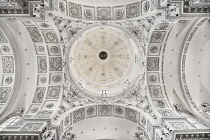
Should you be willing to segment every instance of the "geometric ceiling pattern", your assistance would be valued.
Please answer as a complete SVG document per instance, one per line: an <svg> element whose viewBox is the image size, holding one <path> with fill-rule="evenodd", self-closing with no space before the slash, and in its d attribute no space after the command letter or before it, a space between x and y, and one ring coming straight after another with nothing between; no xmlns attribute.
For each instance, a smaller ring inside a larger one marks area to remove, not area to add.
<svg viewBox="0 0 210 140"><path fill-rule="evenodd" d="M82 5L82 3L74 3L70 1L59 0L59 1L55 3L55 10L64 15L69 16L75 18L83 19L88 20L118 20L134 18L139 17L142 15L144 15L154 10L155 8L155 2L154 0L138 1L134 2L136 3L129 3L125 5L117 5L109 6L111 5L105 6L86 5Z"/></svg>
<svg viewBox="0 0 210 140"><path fill-rule="evenodd" d="M6 37L2 30L0 30L0 36L1 38L0 43L1 49L0 47L1 58L0 62L1 68L0 67L1 77L0 75L1 81L1 85L0 89L1 95L0 101L1 105L0 104L1 109L1 113L4 109L5 110L4 108L9 101L11 101L11 97L14 89L13 90L14 85L16 69L15 66L15 60L12 48L10 43L9 42L8 38Z"/></svg>
<svg viewBox="0 0 210 140"><path fill-rule="evenodd" d="M130 88L135 84L138 76L139 70L141 66L141 57L143 56L138 54L143 52L142 50L138 50L133 40L125 36L125 33L121 32L117 28L105 27L103 28L94 28L83 33L83 36L76 41L74 43L70 50L69 55L69 71L73 79L81 89L94 96L99 97L111 97L123 92Z"/></svg>
<svg viewBox="0 0 210 140"><path fill-rule="evenodd" d="M194 139L205 140L210 139L210 101L209 75L210 63L209 59L210 33L210 6L208 1L140 0L108 1L96 0L65 0L15 1L1 0L0 5L0 129L0 139L47 140L82 140L86 139L117 140L131 139L136 140L187 140Z"/></svg>

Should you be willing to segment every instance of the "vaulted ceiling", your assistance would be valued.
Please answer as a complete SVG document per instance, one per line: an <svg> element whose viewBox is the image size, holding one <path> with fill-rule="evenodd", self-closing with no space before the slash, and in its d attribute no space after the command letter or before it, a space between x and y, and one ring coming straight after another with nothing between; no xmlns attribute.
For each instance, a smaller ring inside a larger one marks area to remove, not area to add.
<svg viewBox="0 0 210 140"><path fill-rule="evenodd" d="M128 0L121 1L71 0L47 1L37 2L30 1L24 4L33 5L35 8L28 6L28 11L35 10L31 13L18 13L10 2L4 1L0 4L9 4L9 8L5 10L0 9L0 121L0 139L51 139L55 140L59 139L80 140L86 139L107 140L139 140L143 139L150 140L190 138L210 139L210 91L209 86L210 80L209 76L210 64L209 58L210 48L210 22L208 8L208 2L202 7L205 12L200 13L201 3L197 8L182 2L166 1L146 1ZM192 7L198 12L189 14L189 9L193 11ZM19 5L24 3L16 1Z"/></svg>

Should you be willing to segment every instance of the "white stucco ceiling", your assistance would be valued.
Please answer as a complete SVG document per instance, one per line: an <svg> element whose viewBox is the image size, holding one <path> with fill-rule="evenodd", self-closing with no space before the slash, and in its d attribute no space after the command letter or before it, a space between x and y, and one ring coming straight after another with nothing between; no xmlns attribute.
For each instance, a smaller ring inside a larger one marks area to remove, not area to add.
<svg viewBox="0 0 210 140"><path fill-rule="evenodd" d="M78 140L107 140L105 139L112 140L130 140L134 139L135 133L138 132L138 125L126 120L121 119L117 118L113 118L101 117L99 118L91 118L84 121L78 123L74 125L72 130L71 132L75 134Z"/></svg>
<svg viewBox="0 0 210 140"><path fill-rule="evenodd" d="M210 81L210 75L209 71L210 67L210 55L209 57L210 51L210 30L205 30L210 28L210 23L206 22L199 28L197 30L192 38L192 40L189 44L189 45L186 57L186 82L188 86L189 91L194 101L197 105L199 107L201 107L201 103L205 102L209 102L210 96L210 89L208 85L209 85Z"/></svg>
<svg viewBox="0 0 210 140"><path fill-rule="evenodd" d="M121 5L133 3L138 1L136 0L69 0L69 1L74 3L86 5L99 6L112 6Z"/></svg>
<svg viewBox="0 0 210 140"><path fill-rule="evenodd" d="M128 36L125 32L113 27L95 27L84 32L81 37L76 40L71 48L69 55L69 70L72 77L76 84L83 90L94 96L99 97L111 97L119 94L128 89L135 83L136 83L136 79L140 74L141 63L136 60L141 58L140 52L132 38Z"/></svg>

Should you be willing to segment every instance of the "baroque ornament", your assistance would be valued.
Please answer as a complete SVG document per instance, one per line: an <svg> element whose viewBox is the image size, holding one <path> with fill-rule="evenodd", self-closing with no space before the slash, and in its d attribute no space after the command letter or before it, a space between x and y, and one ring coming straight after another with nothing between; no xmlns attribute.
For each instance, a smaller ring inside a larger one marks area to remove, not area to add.
<svg viewBox="0 0 210 140"><path fill-rule="evenodd" d="M46 73L47 71L47 62L45 61L47 61L45 56L39 56L38 58L37 56L38 64L38 72L41 73Z"/></svg>
<svg viewBox="0 0 210 140"><path fill-rule="evenodd" d="M52 77L52 81L55 83L57 83L61 81L61 76L57 75L53 75Z"/></svg>
<svg viewBox="0 0 210 140"><path fill-rule="evenodd" d="M62 13L64 13L66 10L65 3L63 1L59 1L59 8Z"/></svg>
<svg viewBox="0 0 210 140"><path fill-rule="evenodd" d="M60 90L60 86L49 86L48 88L48 92L46 98L49 99L58 99L59 98Z"/></svg>
<svg viewBox="0 0 210 140"><path fill-rule="evenodd" d="M48 103L50 104L46 104L46 108L49 109L50 109L55 106L54 105L53 103Z"/></svg>
<svg viewBox="0 0 210 140"><path fill-rule="evenodd" d="M84 108L80 108L82 109L79 109L73 112L73 123L76 123L77 122L85 119L85 112Z"/></svg>
<svg viewBox="0 0 210 140"><path fill-rule="evenodd" d="M150 42L153 43L162 43L166 34L166 31L154 31L152 35L151 40Z"/></svg>
<svg viewBox="0 0 210 140"><path fill-rule="evenodd" d="M149 81L153 83L156 83L157 81L157 77L155 75L151 75L150 77L149 75Z"/></svg>
<svg viewBox="0 0 210 140"><path fill-rule="evenodd" d="M111 110L112 106L110 105L99 105L99 116L111 116L112 111Z"/></svg>
<svg viewBox="0 0 210 140"><path fill-rule="evenodd" d="M5 87L1 87L0 90L0 103L5 103L7 100L11 91L11 88Z"/></svg>
<svg viewBox="0 0 210 140"><path fill-rule="evenodd" d="M94 15L94 11L91 9L86 9L84 12L85 17L88 19L92 19Z"/></svg>
<svg viewBox="0 0 210 140"><path fill-rule="evenodd" d="M96 100L93 98L89 96L90 97L89 100L86 100L82 94L80 89L79 93L75 93L70 90L70 88L69 88L72 82L73 81L69 81L70 76L69 73L69 67L65 67L64 68L65 73L64 76L64 82L66 83L64 86L64 95L62 105L69 107L66 109L69 109L77 107L80 105L84 105L89 103L93 103L95 101L99 102L99 99L96 99ZM71 23L67 24L66 25L67 38L64 37L66 36L62 36L64 40L67 40L69 35L69 40L67 41L72 41L74 40L76 35L77 35L78 31L81 31L81 29L79 28L86 27L86 24L78 22L78 23L71 21ZM68 33L69 30L73 30L71 29L75 29L73 35L72 37L72 34L70 32ZM66 59L68 62L72 61L72 57L70 57ZM91 41L86 43L88 44L86 45L93 45L93 42ZM57 119L60 115L61 114L57 113L55 119ZM100 117L100 108L96 108L98 109L98 114ZM116 45L119 45L119 42L114 41L117 42L112 44ZM58 25L58 28L62 29L62 25ZM67 48L64 54L68 55ZM111 97L111 101L115 100L117 99L113 97L112 99ZM106 100L100 99L100 101L106 102ZM71 25L75 24L77 25L76 29L74 26ZM125 85L130 83L129 82L128 80L126 83L125 81ZM139 31L139 36L141 36L141 32L143 31ZM61 109L60 112L63 112ZM128 26L126 23L126 27ZM114 114L112 115L116 115L116 116L118 115ZM65 21L68 22L68 20ZM74 85L73 85L74 87L76 86ZM93 66L92 69L93 71ZM103 39L102 37L101 39ZM65 64L63 65L65 66ZM81 100L82 98L82 102ZM77 29L79 30L76 30ZM72 47L71 48L72 50ZM84 57L85 59L85 56ZM89 70L89 67L88 68ZM78 81L78 78L77 79ZM72 104L69 104L70 103ZM112 111L111 112L112 114ZM123 116L124 118L124 115Z"/></svg>
<svg viewBox="0 0 210 140"><path fill-rule="evenodd" d="M42 23L39 25L43 28L49 28L50 26L50 25L46 23Z"/></svg>
<svg viewBox="0 0 210 140"><path fill-rule="evenodd" d="M144 116L141 116L140 123L141 124L144 126L146 126L146 120Z"/></svg>
<svg viewBox="0 0 210 140"><path fill-rule="evenodd" d="M65 119L64 122L64 126L66 126L70 125L70 120L71 122L69 114Z"/></svg>
<svg viewBox="0 0 210 140"><path fill-rule="evenodd" d="M157 107L161 108L165 108L165 103L162 101L157 101L156 103Z"/></svg>
<svg viewBox="0 0 210 140"><path fill-rule="evenodd" d="M192 126L191 128L187 122L169 122L169 124L173 127L178 130L183 130L192 129Z"/></svg>
<svg viewBox="0 0 210 140"><path fill-rule="evenodd" d="M71 132L72 128L71 126L64 134L62 137L62 139L69 140L76 140L77 137L75 136L77 135Z"/></svg>
<svg viewBox="0 0 210 140"><path fill-rule="evenodd" d="M72 79L75 84L80 91L84 91L84 95L87 94L94 97L104 99L104 98L112 100L112 97L126 94L124 89L130 90L135 83L140 80L141 75L143 71L140 74L138 69L144 69L141 67L143 54L142 53L136 45L133 38L130 36L125 36L125 32L115 27L108 26L102 29L98 27L94 27L89 29L85 31L81 37L74 42L67 55L66 59L68 65L65 68L70 79ZM92 39L98 35L100 35L98 43L103 43L103 46L111 46L104 49L102 47L95 47L101 45L94 45ZM139 58L139 63L135 63L135 56ZM109 35L113 37L108 38ZM104 40L110 40L105 42ZM105 98L109 96L111 98ZM129 42L126 41L129 40Z"/></svg>
<svg viewBox="0 0 210 140"><path fill-rule="evenodd" d="M161 87L158 85L150 85L149 88L150 93L152 98L163 98L164 97L162 91Z"/></svg>
<svg viewBox="0 0 210 140"><path fill-rule="evenodd" d="M56 46L52 46L50 49L51 52L54 53L58 53L59 52L59 48Z"/></svg>
<svg viewBox="0 0 210 140"><path fill-rule="evenodd" d="M45 50L43 46L38 46L37 48L39 52L44 52Z"/></svg>
<svg viewBox="0 0 210 140"><path fill-rule="evenodd" d="M152 46L150 49L151 54L152 53L156 53L158 51L158 47L156 46Z"/></svg>
<svg viewBox="0 0 210 140"><path fill-rule="evenodd" d="M149 1L145 1L143 5L143 9L144 13L147 13L148 12L150 8L150 4Z"/></svg>
<svg viewBox="0 0 210 140"><path fill-rule="evenodd" d="M49 110L41 110L33 117L38 118L49 118L53 111Z"/></svg>
<svg viewBox="0 0 210 140"><path fill-rule="evenodd" d="M6 53L10 53L10 48L8 46L4 45L1 47L3 52Z"/></svg>
<svg viewBox="0 0 210 140"><path fill-rule="evenodd" d="M156 0L151 0L151 11L155 9L156 7Z"/></svg>
<svg viewBox="0 0 210 140"><path fill-rule="evenodd" d="M160 114L164 117L174 117L176 115L170 110L158 110Z"/></svg>
<svg viewBox="0 0 210 140"><path fill-rule="evenodd" d="M126 108L126 113L125 118L132 121L137 123L137 116L138 112L132 109Z"/></svg>
<svg viewBox="0 0 210 140"><path fill-rule="evenodd" d="M7 40L2 31L0 29L0 43L6 43L7 41Z"/></svg>
<svg viewBox="0 0 210 140"><path fill-rule="evenodd" d="M33 42L37 43L35 42L43 42L43 40L41 36L41 34L38 29L37 27L26 27L33 41Z"/></svg>
<svg viewBox="0 0 210 140"><path fill-rule="evenodd" d="M10 76L9 76L5 78L5 83L7 84L11 84L13 82L13 78Z"/></svg>
<svg viewBox="0 0 210 140"><path fill-rule="evenodd" d="M140 6L139 2L135 2L137 3L134 3L126 5L126 16L127 18L131 18L138 17L140 14Z"/></svg>
<svg viewBox="0 0 210 140"><path fill-rule="evenodd" d="M69 2L69 16L71 17L78 18L82 18L82 6L78 4L76 4Z"/></svg>
<svg viewBox="0 0 210 140"><path fill-rule="evenodd" d="M45 93L46 88L44 87L37 87L36 90L33 100L33 103L42 103L43 98Z"/></svg>
<svg viewBox="0 0 210 140"><path fill-rule="evenodd" d="M4 56L2 57L3 69L3 73L14 73L14 66L13 57L11 56Z"/></svg>
<svg viewBox="0 0 210 140"><path fill-rule="evenodd" d="M47 79L46 77L41 77L40 80L41 83L46 83Z"/></svg>
<svg viewBox="0 0 210 140"><path fill-rule="evenodd" d="M135 139L133 140L150 140L149 137L145 131L146 130L144 130L139 127L137 128L138 130L138 132L136 132L134 137Z"/></svg>
<svg viewBox="0 0 210 140"><path fill-rule="evenodd" d="M100 20L111 20L111 7L97 7L97 19Z"/></svg>
<svg viewBox="0 0 210 140"><path fill-rule="evenodd" d="M38 111L38 107L35 107L31 109L31 113L36 113Z"/></svg>
<svg viewBox="0 0 210 140"><path fill-rule="evenodd" d="M95 108L93 107L88 107L87 112L88 117L89 116L93 115L94 111L95 113Z"/></svg>
<svg viewBox="0 0 210 140"><path fill-rule="evenodd" d="M159 69L159 57L148 57L147 60L147 70L150 71L158 71Z"/></svg>
<svg viewBox="0 0 210 140"><path fill-rule="evenodd" d="M147 124L147 132L152 132L153 131L153 127L150 121L148 119Z"/></svg>
<svg viewBox="0 0 210 140"><path fill-rule="evenodd" d="M55 32L53 31L42 31L44 38L47 44L48 43L58 43L58 40Z"/></svg>
<svg viewBox="0 0 210 140"><path fill-rule="evenodd" d="M116 19L121 19L123 17L124 13L123 9L119 8L118 8L114 11L114 15Z"/></svg>
<svg viewBox="0 0 210 140"><path fill-rule="evenodd" d="M123 111L122 107L118 106L117 107L116 106L114 110L117 115L123 115L124 111Z"/></svg>
<svg viewBox="0 0 210 140"><path fill-rule="evenodd" d="M168 28L170 24L166 22L165 23L161 23L159 26L160 29L167 29Z"/></svg>
<svg viewBox="0 0 210 140"><path fill-rule="evenodd" d="M22 131L38 131L41 127L43 124L44 123L27 123L26 126L25 124L21 130Z"/></svg>
<svg viewBox="0 0 210 140"><path fill-rule="evenodd" d="M49 67L50 71L61 71L62 69L62 61L61 57L50 57L49 59L50 69Z"/></svg>

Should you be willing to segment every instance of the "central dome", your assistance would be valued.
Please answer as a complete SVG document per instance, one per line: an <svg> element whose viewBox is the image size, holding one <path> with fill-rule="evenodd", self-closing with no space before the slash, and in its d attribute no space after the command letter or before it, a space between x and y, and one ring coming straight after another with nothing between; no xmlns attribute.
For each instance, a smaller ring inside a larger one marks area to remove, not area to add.
<svg viewBox="0 0 210 140"><path fill-rule="evenodd" d="M97 97L112 97L121 93L132 86L136 79L138 75L140 68L140 64L136 62L138 57L139 59L138 49L136 45L133 40L127 34L121 30L117 28L111 27L94 27L84 32L74 43L71 48L68 56L71 60L69 63L69 71L71 76L73 80L79 88L90 95Z"/></svg>

